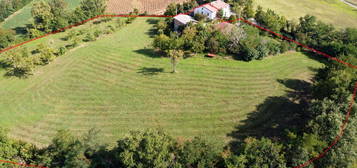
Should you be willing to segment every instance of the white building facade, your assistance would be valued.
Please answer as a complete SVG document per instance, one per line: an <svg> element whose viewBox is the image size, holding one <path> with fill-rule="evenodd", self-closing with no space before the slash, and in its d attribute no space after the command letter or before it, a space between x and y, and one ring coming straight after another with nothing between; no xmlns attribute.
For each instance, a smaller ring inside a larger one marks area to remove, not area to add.
<svg viewBox="0 0 357 168"><path fill-rule="evenodd" d="M230 17L232 14L230 9L230 5L226 3L221 0L217 0L194 9L194 13L195 15L198 14L204 15L208 18L212 20L216 18L217 17L217 13L221 10L223 11L223 17Z"/></svg>

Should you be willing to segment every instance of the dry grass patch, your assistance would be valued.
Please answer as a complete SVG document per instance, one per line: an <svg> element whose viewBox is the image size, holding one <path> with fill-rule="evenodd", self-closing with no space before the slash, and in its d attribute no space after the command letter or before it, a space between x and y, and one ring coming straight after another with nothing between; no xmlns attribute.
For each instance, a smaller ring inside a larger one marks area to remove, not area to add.
<svg viewBox="0 0 357 168"><path fill-rule="evenodd" d="M180 3L185 1L187 0L109 0L107 6L107 12L119 14L126 14L130 12L135 8L140 9L138 10L142 13L146 11L149 14L163 14L167 6L171 3Z"/></svg>

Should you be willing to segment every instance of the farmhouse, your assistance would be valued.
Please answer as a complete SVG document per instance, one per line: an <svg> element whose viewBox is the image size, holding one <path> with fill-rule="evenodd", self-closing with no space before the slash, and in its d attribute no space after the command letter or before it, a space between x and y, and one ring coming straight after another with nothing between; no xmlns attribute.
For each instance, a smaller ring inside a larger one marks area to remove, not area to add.
<svg viewBox="0 0 357 168"><path fill-rule="evenodd" d="M198 22L190 16L189 15L181 14L180 14L174 17L174 29L176 30L181 26L188 24L190 22Z"/></svg>
<svg viewBox="0 0 357 168"><path fill-rule="evenodd" d="M223 17L229 17L231 16L231 12L229 4L226 3L221 0L217 0L194 9L194 13L195 15L198 14L206 15L208 18L213 20L214 19L217 17L217 13L221 10L223 11Z"/></svg>

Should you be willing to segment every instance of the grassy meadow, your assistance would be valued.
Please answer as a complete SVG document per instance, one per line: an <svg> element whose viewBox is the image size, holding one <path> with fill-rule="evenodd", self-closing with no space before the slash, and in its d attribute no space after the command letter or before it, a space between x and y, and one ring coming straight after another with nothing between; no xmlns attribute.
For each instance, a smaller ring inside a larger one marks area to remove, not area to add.
<svg viewBox="0 0 357 168"><path fill-rule="evenodd" d="M2 23L1 22L1 27L7 29L11 29L19 27L23 27L27 24L31 23L32 16L31 15L31 9L34 2L38 1L39 0L35 0L31 3L30 3L21 9L10 16ZM64 0L67 2L70 9L74 9L79 4L80 0Z"/></svg>
<svg viewBox="0 0 357 168"><path fill-rule="evenodd" d="M357 10L345 4L339 0L255 0L256 5L260 5L264 8L269 8L290 19L298 20L298 18L307 14L314 15L320 20L326 23L329 23L341 28L350 27L357 27Z"/></svg>
<svg viewBox="0 0 357 168"><path fill-rule="evenodd" d="M153 31L152 33L154 19L138 18L133 23L126 26L117 32L93 42L83 44L60 57L50 64L37 69L34 75L26 79L4 76L4 71L0 71L0 125L7 127L10 131L10 136L40 145L47 144L58 129L69 129L78 135L92 128L100 129L102 137L107 142L111 142L133 130L142 130L148 128L161 128L176 137L189 138L196 136L201 136L221 145L223 138L227 142L232 138L228 135L236 131L248 134L257 131L264 131L255 128L264 126L268 130L277 128L278 119L286 118L275 110L279 107L287 107L285 95L292 91L296 85L310 78L316 69L323 65L319 62L301 53L295 52L290 52L272 57L259 61L246 62L222 59L211 59L198 56L180 61L177 74L171 74L170 59L161 57L154 52L151 46ZM41 42L57 41L66 34L61 33L30 43L28 48ZM88 28L87 24L76 29Z"/></svg>

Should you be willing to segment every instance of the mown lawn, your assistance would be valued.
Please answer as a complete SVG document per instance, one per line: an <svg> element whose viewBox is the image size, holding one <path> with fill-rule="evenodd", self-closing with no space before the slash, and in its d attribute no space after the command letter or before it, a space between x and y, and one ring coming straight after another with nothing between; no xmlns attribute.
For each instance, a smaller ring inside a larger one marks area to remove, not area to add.
<svg viewBox="0 0 357 168"><path fill-rule="evenodd" d="M260 5L264 8L268 8L272 9L277 12L290 19L294 19L298 20L298 18L307 14L313 15L324 22L329 23L341 28L350 27L357 27L357 10L349 6L338 0L255 0L256 5Z"/></svg>
<svg viewBox="0 0 357 168"><path fill-rule="evenodd" d="M31 17L31 12L32 6L34 2L39 1L37 0L33 0L33 2L27 5L12 15L2 23L1 22L1 27L7 29L13 29L19 27L25 27L27 23L28 24L31 23L32 15ZM80 0L64 0L68 3L68 7L71 9L74 9L79 4Z"/></svg>
<svg viewBox="0 0 357 168"><path fill-rule="evenodd" d="M86 43L57 59L49 65L37 69L35 75L27 79L10 78L0 75L0 125L9 128L13 137L41 145L48 143L58 129L69 129L80 134L91 128L101 129L101 134L106 142L112 142L132 130L142 130L148 128L162 128L175 137L189 138L195 136L201 136L214 142L222 144L222 139L229 141L227 134L231 134L244 119L260 105L267 102L268 97L277 97L285 95L291 89L286 85L282 84L281 80L292 80L309 79L316 69L322 64L301 53L292 52L268 58L261 61L243 62L239 61L198 57L183 60L178 64L178 74L172 74L169 59L160 57L154 53L151 46L152 38L152 20L139 18L131 24L111 35L90 43ZM47 38L60 38L61 34ZM268 103L279 103L273 100Z"/></svg>

